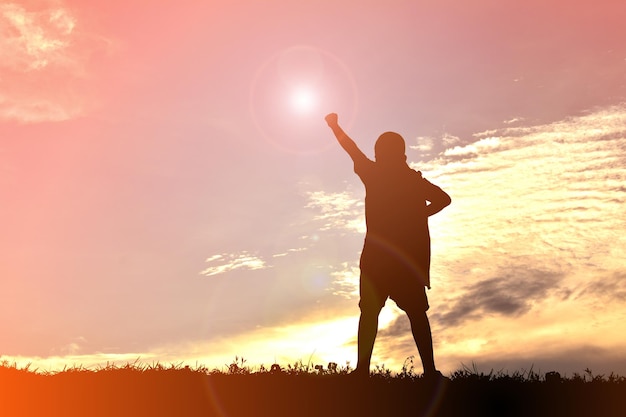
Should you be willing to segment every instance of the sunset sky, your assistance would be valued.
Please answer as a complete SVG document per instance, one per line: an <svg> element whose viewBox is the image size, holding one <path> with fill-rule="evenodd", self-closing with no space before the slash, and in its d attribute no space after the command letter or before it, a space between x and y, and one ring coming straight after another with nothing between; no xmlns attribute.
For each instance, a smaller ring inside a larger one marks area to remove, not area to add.
<svg viewBox="0 0 626 417"><path fill-rule="evenodd" d="M474 363L481 370L521 370L626 374L626 9L622 0L568 1L513 0L341 1L147 1L0 1L0 359L48 370L131 361L199 364L220 368L242 355L250 365L302 362L356 364L356 329L358 317L358 261L365 231L362 184L322 118L329 112L339 113L339 121L370 158L377 135L390 129L405 137L410 165L450 194L453 204L430 219L433 255L429 296L436 362L444 374ZM372 364L396 370L413 354L418 372L422 371L406 317L389 300L382 316Z"/></svg>

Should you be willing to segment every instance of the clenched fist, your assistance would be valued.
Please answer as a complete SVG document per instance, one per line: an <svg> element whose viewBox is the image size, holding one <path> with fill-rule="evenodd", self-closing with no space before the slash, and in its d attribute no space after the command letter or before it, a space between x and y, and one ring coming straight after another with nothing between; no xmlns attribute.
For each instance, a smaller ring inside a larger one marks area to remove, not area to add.
<svg viewBox="0 0 626 417"><path fill-rule="evenodd" d="M329 113L325 118L325 120L330 127L331 127L338 124L338 115L335 113Z"/></svg>

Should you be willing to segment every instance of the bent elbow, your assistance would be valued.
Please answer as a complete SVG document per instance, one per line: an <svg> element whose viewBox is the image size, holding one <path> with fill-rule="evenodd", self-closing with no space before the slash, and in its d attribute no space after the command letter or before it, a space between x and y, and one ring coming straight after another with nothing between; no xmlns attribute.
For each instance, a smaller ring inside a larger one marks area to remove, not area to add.
<svg viewBox="0 0 626 417"><path fill-rule="evenodd" d="M436 203L441 210L451 204L451 197L445 192L441 191L441 192L438 196Z"/></svg>

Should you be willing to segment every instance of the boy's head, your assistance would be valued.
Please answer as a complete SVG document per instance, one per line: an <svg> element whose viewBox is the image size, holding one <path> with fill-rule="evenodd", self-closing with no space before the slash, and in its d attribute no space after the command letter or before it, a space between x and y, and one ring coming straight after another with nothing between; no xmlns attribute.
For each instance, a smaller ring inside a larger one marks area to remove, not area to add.
<svg viewBox="0 0 626 417"><path fill-rule="evenodd" d="M385 132L379 136L375 144L375 158L377 162L396 164L406 162L405 147L405 141L400 134L393 132Z"/></svg>

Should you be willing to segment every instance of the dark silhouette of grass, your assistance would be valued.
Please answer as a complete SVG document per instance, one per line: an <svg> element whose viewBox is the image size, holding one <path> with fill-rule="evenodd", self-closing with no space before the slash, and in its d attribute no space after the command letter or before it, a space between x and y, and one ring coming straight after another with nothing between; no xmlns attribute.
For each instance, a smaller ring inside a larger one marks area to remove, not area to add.
<svg viewBox="0 0 626 417"><path fill-rule="evenodd" d="M253 370L246 366L244 359L237 359L224 370L210 370L201 366L197 367L129 364L121 367L108 366L93 370L77 367L54 373L43 373L5 363L0 365L0 416L216 416L220 417L259 416L275 417L290 416L548 416L626 416L626 378L614 375L593 375L589 370L566 379L552 373L542 376L532 371L509 374L504 372L482 373L467 367L453 373L448 383L431 383L413 372L412 364L408 361L400 372L393 373L380 366L366 379L351 377L349 366L340 367L332 363L325 367L301 363Z"/></svg>

